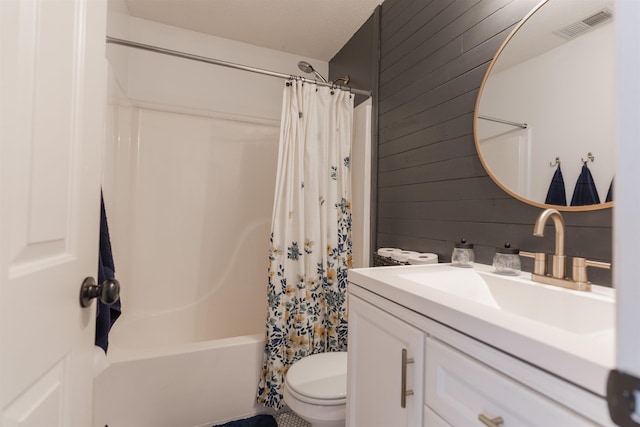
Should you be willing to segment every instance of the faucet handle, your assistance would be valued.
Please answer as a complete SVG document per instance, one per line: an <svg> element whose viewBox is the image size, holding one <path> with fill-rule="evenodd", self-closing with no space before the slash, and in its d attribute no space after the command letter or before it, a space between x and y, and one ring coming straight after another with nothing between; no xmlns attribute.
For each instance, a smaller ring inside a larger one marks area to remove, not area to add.
<svg viewBox="0 0 640 427"><path fill-rule="evenodd" d="M587 267L593 267L605 269L611 269L611 263L587 260L587 259L579 257L573 257L572 268L573 281L580 286L589 287L591 286L587 278Z"/></svg>
<svg viewBox="0 0 640 427"><path fill-rule="evenodd" d="M540 252L535 253L524 251L520 251L519 255L526 257L534 259L534 274L544 276L546 273L546 253L538 253Z"/></svg>

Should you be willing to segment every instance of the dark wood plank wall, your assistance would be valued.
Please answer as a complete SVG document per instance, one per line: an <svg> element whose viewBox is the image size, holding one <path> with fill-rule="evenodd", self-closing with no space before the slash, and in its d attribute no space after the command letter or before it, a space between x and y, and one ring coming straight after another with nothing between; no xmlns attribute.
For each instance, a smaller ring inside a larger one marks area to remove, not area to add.
<svg viewBox="0 0 640 427"><path fill-rule="evenodd" d="M379 92L379 118L377 236L376 247L396 247L423 252L436 252L441 261L449 261L454 242L462 237L475 244L476 261L490 264L496 249L507 241L524 250L554 252L553 228L549 226L544 239L532 236L533 225L540 209L523 203L503 192L485 172L476 152L472 128L475 102L483 77L496 51L513 28L539 0L387 0L382 5ZM566 254L607 261L612 259L612 210L563 213L566 223ZM594 282L611 285L611 272L590 268L589 275ZM532 262L523 258L523 268L531 272Z"/></svg>
<svg viewBox="0 0 640 427"><path fill-rule="evenodd" d="M333 81L338 78L347 75L350 77L350 87L366 90L371 90L378 75L377 62L378 64L378 52L376 52L375 27L378 24L375 12L361 27L352 37L348 43L331 59L329 66L329 80ZM369 97L362 95L355 95L354 105L357 106Z"/></svg>

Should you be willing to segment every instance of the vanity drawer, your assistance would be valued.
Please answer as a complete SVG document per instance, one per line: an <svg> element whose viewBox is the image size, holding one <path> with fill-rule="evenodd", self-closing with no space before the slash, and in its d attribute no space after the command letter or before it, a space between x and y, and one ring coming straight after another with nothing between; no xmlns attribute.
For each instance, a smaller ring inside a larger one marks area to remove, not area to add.
<svg viewBox="0 0 640 427"><path fill-rule="evenodd" d="M424 422L423 427L452 427L430 408L428 406L424 406L424 419L423 417Z"/></svg>
<svg viewBox="0 0 640 427"><path fill-rule="evenodd" d="M502 418L504 427L523 426L543 426L547 427L558 426L586 426L595 425L585 418L460 352L437 340L430 337L426 339L425 404L452 426L483 426L479 418L483 414L487 419Z"/></svg>

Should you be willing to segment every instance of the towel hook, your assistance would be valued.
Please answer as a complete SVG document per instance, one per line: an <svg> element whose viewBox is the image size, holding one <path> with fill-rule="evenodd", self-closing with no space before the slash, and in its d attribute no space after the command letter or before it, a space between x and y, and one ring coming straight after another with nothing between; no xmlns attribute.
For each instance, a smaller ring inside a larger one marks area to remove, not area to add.
<svg viewBox="0 0 640 427"><path fill-rule="evenodd" d="M584 158L581 158L581 161L586 165L589 161L593 162L595 158L592 153L593 152L588 152L587 155L587 160L584 160Z"/></svg>
<svg viewBox="0 0 640 427"><path fill-rule="evenodd" d="M561 164L560 158L558 157L556 157L554 163L549 162L549 164L551 167L558 166Z"/></svg>

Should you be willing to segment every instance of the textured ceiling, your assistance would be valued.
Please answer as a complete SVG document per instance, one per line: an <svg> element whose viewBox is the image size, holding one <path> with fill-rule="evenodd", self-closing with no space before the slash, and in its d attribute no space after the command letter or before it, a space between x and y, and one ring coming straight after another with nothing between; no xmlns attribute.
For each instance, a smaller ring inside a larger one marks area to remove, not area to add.
<svg viewBox="0 0 640 427"><path fill-rule="evenodd" d="M321 60L329 61L373 13L374 9L383 0L125 0L130 12L133 16L212 35Z"/></svg>

